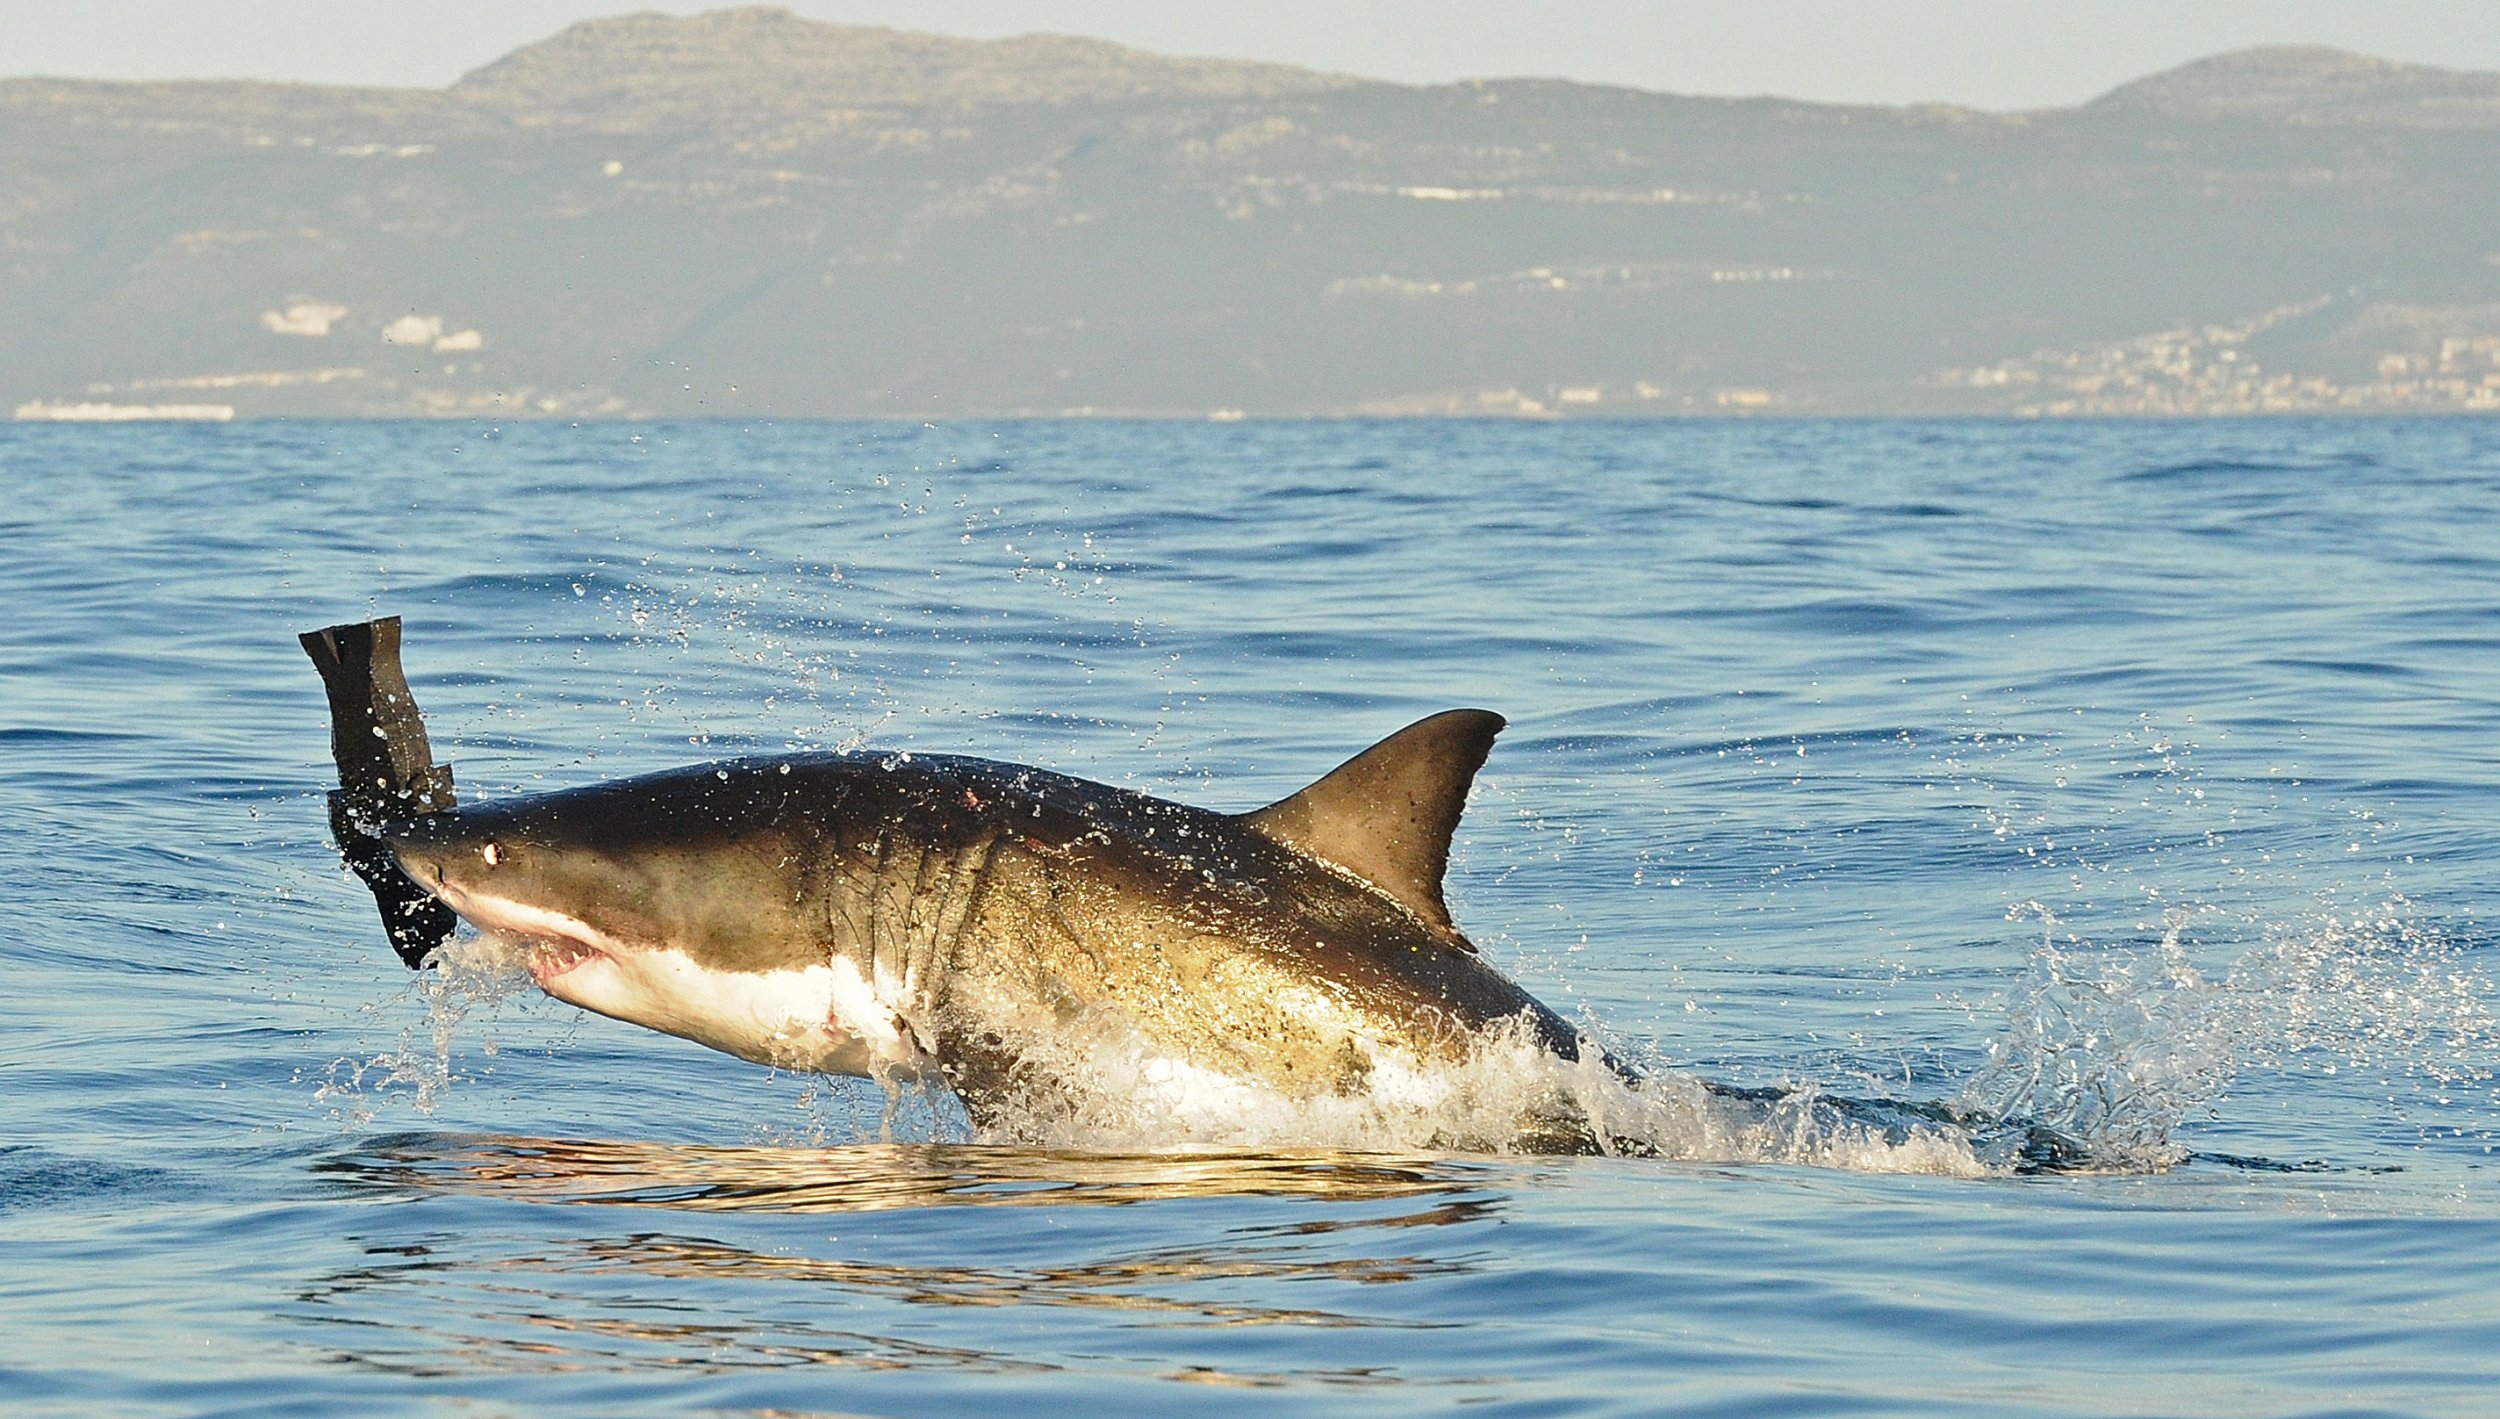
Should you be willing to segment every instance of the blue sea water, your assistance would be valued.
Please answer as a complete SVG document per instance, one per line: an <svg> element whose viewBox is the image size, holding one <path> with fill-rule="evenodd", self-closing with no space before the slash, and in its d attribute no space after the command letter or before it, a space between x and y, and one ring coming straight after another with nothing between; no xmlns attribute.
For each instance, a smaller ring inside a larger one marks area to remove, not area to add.
<svg viewBox="0 0 2500 1419"><path fill-rule="evenodd" d="M1254 1413L2205 1415L2500 1414L2500 424L2287 420L2239 423L312 424L0 430L0 1407L29 1414ZM1422 713L1472 703L1509 715L1456 846L1453 910L1491 959L1652 1073L1803 1091L1744 1130L1655 1120L1656 1158L1546 1158L1295 1144L1176 1150L1121 1132L1055 1149L981 1143L941 1101L783 1075L569 1009L486 974L405 972L325 840L326 710L296 631L387 612L405 616L409 675L466 795L505 795L781 747L903 747L1019 760L1229 809L1270 801ZM2086 1170L2026 1176L1951 1136L1870 1137L1816 1098L1935 1103L2046 1122L2092 1147Z"/></svg>

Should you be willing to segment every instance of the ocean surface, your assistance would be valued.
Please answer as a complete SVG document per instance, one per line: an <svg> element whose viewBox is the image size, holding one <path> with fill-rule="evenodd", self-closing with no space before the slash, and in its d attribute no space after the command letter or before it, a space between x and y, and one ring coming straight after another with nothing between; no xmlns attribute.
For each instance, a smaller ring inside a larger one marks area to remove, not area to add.
<svg viewBox="0 0 2500 1419"><path fill-rule="evenodd" d="M2492 1415L2500 1401L2500 422L2279 420L2242 423L1975 422L0 426L0 1409L13 1414L1315 1414ZM1414 717L1464 704L1509 716L1462 827L1449 882L1455 917L1493 960L1656 1082L1640 1158L1436 1152L1429 1126L1310 1130L1288 1110L1183 1140L1140 1120L1040 1146L982 1141L946 1099L786 1075L571 1009L480 963L405 971L326 840L327 719L298 631L393 612L406 618L406 668L466 797L496 797L784 747L970 752L1237 810L1279 798ZM2002 1127L2053 1129L2080 1157L2034 1172L2001 1146ZM1772 1103L1699 1093L1698 1079L1780 1091Z"/></svg>

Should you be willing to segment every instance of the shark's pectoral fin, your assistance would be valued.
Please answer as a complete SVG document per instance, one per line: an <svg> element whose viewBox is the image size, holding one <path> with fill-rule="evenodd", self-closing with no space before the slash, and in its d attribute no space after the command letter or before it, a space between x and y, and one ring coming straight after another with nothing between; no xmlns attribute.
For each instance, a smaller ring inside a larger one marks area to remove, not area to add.
<svg viewBox="0 0 2500 1419"><path fill-rule="evenodd" d="M976 1129L986 1132L996 1127L1005 1114L1018 1070L1019 1058L1000 1034L984 1030L948 1030L941 1035L936 1053L938 1075L956 1095Z"/></svg>
<svg viewBox="0 0 2500 1419"><path fill-rule="evenodd" d="M1393 734L1291 797L1241 816L1245 822L1272 839L1361 877L1408 907L1458 949L1473 950L1449 917L1442 886L1452 838L1474 777L1506 721L1488 710L1458 709L1431 716Z"/></svg>

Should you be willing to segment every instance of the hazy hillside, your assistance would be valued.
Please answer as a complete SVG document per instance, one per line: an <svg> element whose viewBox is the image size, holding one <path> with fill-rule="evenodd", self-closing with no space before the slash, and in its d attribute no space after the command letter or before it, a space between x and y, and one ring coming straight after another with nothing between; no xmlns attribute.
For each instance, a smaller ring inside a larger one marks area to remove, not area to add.
<svg viewBox="0 0 2500 1419"><path fill-rule="evenodd" d="M645 15L580 24L433 92L239 83L0 81L0 407L201 405L253 414L818 414L1966 411L2092 412L2500 408L2500 79L2299 48L2229 54L2135 82L2078 109L2016 114L1688 98L1541 80L1418 88L1046 36L987 42L826 25L752 8L687 19Z"/></svg>

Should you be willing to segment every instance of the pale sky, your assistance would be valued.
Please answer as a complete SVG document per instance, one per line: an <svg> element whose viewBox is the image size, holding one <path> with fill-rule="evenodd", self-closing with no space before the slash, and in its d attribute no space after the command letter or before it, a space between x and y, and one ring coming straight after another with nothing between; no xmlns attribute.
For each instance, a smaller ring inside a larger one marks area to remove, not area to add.
<svg viewBox="0 0 2500 1419"><path fill-rule="evenodd" d="M1235 0L1220 5L1187 0L792 0L788 7L813 18L988 37L1040 31L1094 35L1164 52L1262 59L1409 82L1520 75L1556 76L1682 93L1773 94L1829 101L1941 101L1998 109L2067 105L2188 59L2256 44L2325 44L2398 60L2500 70L2500 0L1542 0ZM240 77L434 87L579 18L642 8L691 14L719 4L576 0L0 0L0 76L36 74L119 78Z"/></svg>

